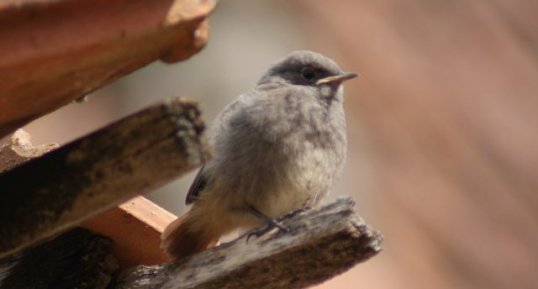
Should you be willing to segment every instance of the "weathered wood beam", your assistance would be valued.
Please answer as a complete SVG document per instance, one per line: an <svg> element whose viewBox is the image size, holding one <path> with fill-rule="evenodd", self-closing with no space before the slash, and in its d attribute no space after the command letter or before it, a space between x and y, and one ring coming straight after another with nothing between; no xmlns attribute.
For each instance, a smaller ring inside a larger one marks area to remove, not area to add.
<svg viewBox="0 0 538 289"><path fill-rule="evenodd" d="M84 289L106 289L112 280L114 274L118 267L112 252L112 241L107 238L94 234L86 230L77 228L69 231L51 240L32 248L23 251L18 254L0 260L0 289L69 289L73 288Z"/></svg>
<svg viewBox="0 0 538 289"><path fill-rule="evenodd" d="M302 288L320 283L377 254L381 249L382 238L380 234L365 224L363 220L355 214L353 201L347 198L338 200L319 209L311 210L283 219L283 224L291 229L288 233L276 232L268 233L259 238L251 237L248 243L246 235L233 241L208 250L173 264L157 266L140 266L124 272L121 276L116 289L151 289L155 288L170 289L232 289L254 288L264 289Z"/></svg>
<svg viewBox="0 0 538 289"><path fill-rule="evenodd" d="M170 261L169 257L159 248L160 242L160 236L166 226L177 217L142 196L138 196L115 207L105 211L85 221L81 226L99 234L106 236L114 241L113 252L118 261L119 267L124 269L138 265L152 265L165 263ZM10 138L6 143L0 146L0 172L11 169L31 159L38 157L59 147L57 143L33 145L29 134L20 128Z"/></svg>
<svg viewBox="0 0 538 289"><path fill-rule="evenodd" d="M165 103L148 108L38 158L29 161L13 169L0 174L0 258L79 223L140 193L145 192L177 177L201 164L208 155L206 148L200 138L203 128L198 109L192 103L174 99Z"/></svg>
<svg viewBox="0 0 538 289"><path fill-rule="evenodd" d="M204 47L208 37L208 28L207 17L216 4L214 0L111 0L105 1L83 0L5 0L0 2L0 112L0 138L36 118L85 95L110 82L158 59L168 62L175 62L188 58Z"/></svg>

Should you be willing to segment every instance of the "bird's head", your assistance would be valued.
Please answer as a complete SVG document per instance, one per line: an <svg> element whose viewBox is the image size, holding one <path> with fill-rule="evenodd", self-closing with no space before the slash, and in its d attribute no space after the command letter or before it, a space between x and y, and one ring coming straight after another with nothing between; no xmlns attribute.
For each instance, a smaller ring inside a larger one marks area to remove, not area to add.
<svg viewBox="0 0 538 289"><path fill-rule="evenodd" d="M309 86L320 90L325 87L329 87L336 90L344 81L357 77L359 74L352 72L343 72L340 68L333 60L318 53L307 51L294 51L271 67L257 84L278 83L296 85Z"/></svg>

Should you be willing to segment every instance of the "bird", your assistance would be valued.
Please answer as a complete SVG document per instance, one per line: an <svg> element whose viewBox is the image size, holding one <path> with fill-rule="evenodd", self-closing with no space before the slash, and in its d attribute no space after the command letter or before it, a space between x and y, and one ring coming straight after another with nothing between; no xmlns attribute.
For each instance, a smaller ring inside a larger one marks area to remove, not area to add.
<svg viewBox="0 0 538 289"><path fill-rule="evenodd" d="M244 230L262 226L287 229L275 220L280 217L296 210L314 207L329 191L332 185L342 172L347 152L346 122L343 106L343 82L356 77L357 73L343 71L334 60L315 52L302 50L292 52L271 66L254 87L226 106L215 119L208 134L209 143L213 152L213 157L202 165L187 193L185 204L191 205L189 210L166 227L161 237L161 248L174 260L182 259L217 245L222 236L238 229Z"/></svg>

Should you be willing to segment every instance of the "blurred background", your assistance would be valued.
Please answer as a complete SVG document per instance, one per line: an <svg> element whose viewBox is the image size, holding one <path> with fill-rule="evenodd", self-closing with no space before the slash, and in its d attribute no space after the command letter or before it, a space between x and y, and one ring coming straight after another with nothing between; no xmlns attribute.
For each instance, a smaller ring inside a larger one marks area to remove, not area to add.
<svg viewBox="0 0 538 289"><path fill-rule="evenodd" d="M74 103L32 123L25 128L33 137L34 143L68 142L123 116L170 96L185 96L199 101L208 123L228 103L241 93L253 87L260 76L272 63L293 50L307 49L321 52L337 60L344 70L361 72L361 78L346 83L346 104L350 152L345 173L334 189L333 196L350 195L356 200L360 214L385 235L384 252L368 261L317 288L366 288L389 289L412 288L538 288L538 20L538 1L512 0L438 1L416 0L403 1L391 0L365 1L353 0L313 1L223 0L212 16L210 41L205 49L188 61L173 65L154 63L92 94L86 103ZM184 195L194 173L151 193L148 197L177 215L183 210Z"/></svg>

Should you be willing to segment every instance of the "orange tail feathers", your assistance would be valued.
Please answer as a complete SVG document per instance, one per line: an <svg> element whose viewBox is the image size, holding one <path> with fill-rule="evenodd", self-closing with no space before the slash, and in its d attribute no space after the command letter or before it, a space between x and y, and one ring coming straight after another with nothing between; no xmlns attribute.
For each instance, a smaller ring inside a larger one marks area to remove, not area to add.
<svg viewBox="0 0 538 289"><path fill-rule="evenodd" d="M202 227L200 231L193 228L194 223L190 213L188 212L181 216L166 227L161 237L161 247L173 260L177 260L205 250L216 245L220 236L216 236L210 232L204 231Z"/></svg>

